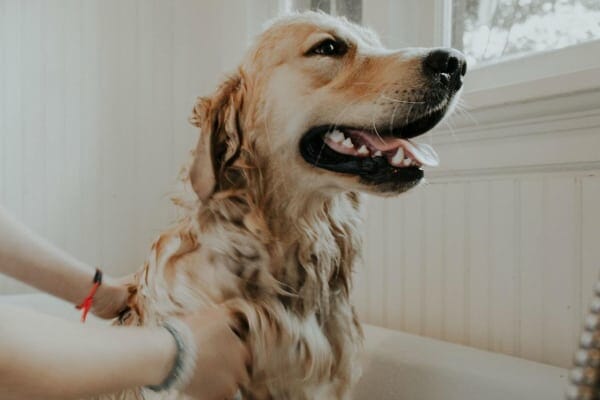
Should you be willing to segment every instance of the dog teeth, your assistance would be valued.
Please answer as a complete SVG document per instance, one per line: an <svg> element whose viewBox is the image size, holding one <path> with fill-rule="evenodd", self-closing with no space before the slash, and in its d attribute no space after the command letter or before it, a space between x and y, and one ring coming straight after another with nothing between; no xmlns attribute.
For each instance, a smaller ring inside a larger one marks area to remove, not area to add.
<svg viewBox="0 0 600 400"><path fill-rule="evenodd" d="M343 146L347 148L354 148L354 146L350 138L346 138L342 143L342 147Z"/></svg>
<svg viewBox="0 0 600 400"><path fill-rule="evenodd" d="M367 155L369 154L369 150L367 149L365 145L362 145L358 150L358 154L363 155Z"/></svg>
<svg viewBox="0 0 600 400"><path fill-rule="evenodd" d="M404 151L402 147L399 147L397 151L393 157L391 161L391 163L395 165L399 165L403 162L404 156Z"/></svg>
<svg viewBox="0 0 600 400"><path fill-rule="evenodd" d="M341 131L337 130L335 130L327 135L332 141L336 143L340 143L344 141L345 137L343 133Z"/></svg>
<svg viewBox="0 0 600 400"><path fill-rule="evenodd" d="M409 166L412 162L412 160L408 158L407 158L403 160L402 164L405 166Z"/></svg>
<svg viewBox="0 0 600 400"><path fill-rule="evenodd" d="M379 150L377 150L373 155L373 157L382 157L383 155L381 151Z"/></svg>

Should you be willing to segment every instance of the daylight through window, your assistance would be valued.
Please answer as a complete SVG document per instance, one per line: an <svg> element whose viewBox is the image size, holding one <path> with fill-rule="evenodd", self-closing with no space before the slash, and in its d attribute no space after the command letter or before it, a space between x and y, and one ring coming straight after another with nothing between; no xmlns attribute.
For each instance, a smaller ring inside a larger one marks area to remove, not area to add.
<svg viewBox="0 0 600 400"><path fill-rule="evenodd" d="M563 48L569 46L600 39L600 0L454 0L452 10L453 22L452 45L464 51L472 65L476 63L488 62L529 53Z"/></svg>

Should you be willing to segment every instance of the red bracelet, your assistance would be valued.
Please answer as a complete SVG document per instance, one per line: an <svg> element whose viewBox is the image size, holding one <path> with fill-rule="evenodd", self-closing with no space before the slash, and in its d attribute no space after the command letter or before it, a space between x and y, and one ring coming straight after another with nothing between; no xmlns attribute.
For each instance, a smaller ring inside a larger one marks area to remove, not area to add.
<svg viewBox="0 0 600 400"><path fill-rule="evenodd" d="M81 322L85 322L88 313L92 306L94 296L98 288L102 282L102 271L97 267L93 280L93 285L88 295L80 304L76 306L76 309L82 309L82 313Z"/></svg>

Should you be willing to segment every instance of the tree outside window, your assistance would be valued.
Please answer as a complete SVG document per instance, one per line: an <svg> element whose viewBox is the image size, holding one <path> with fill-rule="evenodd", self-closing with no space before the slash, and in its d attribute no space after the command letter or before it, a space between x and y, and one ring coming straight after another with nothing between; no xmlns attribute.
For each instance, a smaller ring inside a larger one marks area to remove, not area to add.
<svg viewBox="0 0 600 400"><path fill-rule="evenodd" d="M600 0L453 0L453 21L452 46L464 50L471 63L491 61L530 53L556 49L600 39Z"/></svg>

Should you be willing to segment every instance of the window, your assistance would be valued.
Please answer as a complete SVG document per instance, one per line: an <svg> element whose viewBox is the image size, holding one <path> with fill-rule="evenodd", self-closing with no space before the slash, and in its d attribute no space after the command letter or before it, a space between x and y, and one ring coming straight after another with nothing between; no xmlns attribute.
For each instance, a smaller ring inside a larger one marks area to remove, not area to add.
<svg viewBox="0 0 600 400"><path fill-rule="evenodd" d="M320 10L333 15L344 16L353 21L359 23L362 21L362 0L292 0L292 8L298 10Z"/></svg>
<svg viewBox="0 0 600 400"><path fill-rule="evenodd" d="M486 63L536 52L558 49L582 43L600 39L600 0L454 0L452 6L453 25L452 34L452 46L464 50L472 65L479 63Z"/></svg>

